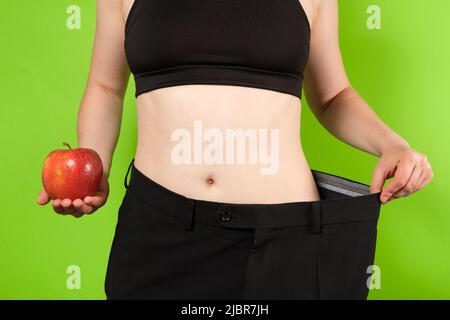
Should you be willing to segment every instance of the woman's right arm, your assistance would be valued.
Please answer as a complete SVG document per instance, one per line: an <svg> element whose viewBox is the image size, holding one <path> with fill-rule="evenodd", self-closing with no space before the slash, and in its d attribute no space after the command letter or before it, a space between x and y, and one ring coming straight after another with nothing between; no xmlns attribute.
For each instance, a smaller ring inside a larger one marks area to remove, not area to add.
<svg viewBox="0 0 450 320"><path fill-rule="evenodd" d="M123 101L130 73L124 51L124 21L122 12L122 0L97 0L96 23L95 37L91 59L89 75L84 94L79 108L77 125L78 147L92 148L100 155L103 165L104 173L99 192L94 196L72 201L68 199L53 199L53 208L57 213L72 214L77 217L94 212L105 203L109 193L108 180L113 155L119 136L122 117ZM51 201L43 188L37 202L42 205Z"/></svg>

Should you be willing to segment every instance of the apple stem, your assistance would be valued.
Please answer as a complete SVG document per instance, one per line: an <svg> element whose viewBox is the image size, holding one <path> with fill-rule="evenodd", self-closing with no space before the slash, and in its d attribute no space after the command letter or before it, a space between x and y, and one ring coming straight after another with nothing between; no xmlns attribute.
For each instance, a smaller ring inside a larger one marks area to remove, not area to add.
<svg viewBox="0 0 450 320"><path fill-rule="evenodd" d="M72 149L70 145L66 142L63 142L63 145L69 147L67 148Z"/></svg>

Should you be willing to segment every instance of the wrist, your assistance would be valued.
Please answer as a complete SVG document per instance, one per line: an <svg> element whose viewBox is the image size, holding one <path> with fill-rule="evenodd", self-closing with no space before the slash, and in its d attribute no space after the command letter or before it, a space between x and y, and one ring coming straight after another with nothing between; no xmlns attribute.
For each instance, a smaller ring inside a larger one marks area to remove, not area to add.
<svg viewBox="0 0 450 320"><path fill-rule="evenodd" d="M398 136L392 136L392 137L385 139L383 145L381 146L379 154L381 156L389 152L395 151L410 150L411 148L407 141Z"/></svg>

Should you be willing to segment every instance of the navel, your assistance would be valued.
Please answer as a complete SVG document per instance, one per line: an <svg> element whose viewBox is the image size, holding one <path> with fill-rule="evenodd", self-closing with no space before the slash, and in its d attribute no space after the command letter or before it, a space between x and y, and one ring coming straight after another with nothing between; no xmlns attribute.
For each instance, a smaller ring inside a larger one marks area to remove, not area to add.
<svg viewBox="0 0 450 320"><path fill-rule="evenodd" d="M206 178L206 184L210 186L211 186L215 184L215 178L212 176L208 176L207 180Z"/></svg>

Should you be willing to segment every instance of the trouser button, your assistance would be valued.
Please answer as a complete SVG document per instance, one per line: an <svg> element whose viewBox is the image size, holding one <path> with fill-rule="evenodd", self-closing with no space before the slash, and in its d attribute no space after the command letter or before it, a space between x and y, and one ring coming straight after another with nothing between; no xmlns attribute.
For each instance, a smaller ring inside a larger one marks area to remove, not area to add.
<svg viewBox="0 0 450 320"><path fill-rule="evenodd" d="M231 220L232 216L232 212L227 210L223 211L222 210L219 214L219 217L221 221L227 222Z"/></svg>

